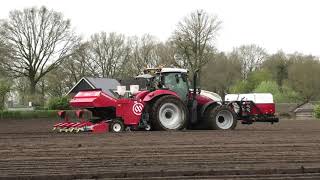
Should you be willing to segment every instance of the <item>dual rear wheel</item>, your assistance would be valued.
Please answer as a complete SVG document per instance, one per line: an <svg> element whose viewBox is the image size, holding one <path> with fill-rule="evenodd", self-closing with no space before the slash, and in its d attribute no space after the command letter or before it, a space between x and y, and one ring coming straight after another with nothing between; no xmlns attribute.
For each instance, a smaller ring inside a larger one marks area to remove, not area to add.
<svg viewBox="0 0 320 180"><path fill-rule="evenodd" d="M179 130L183 129L187 126L188 122L188 110L185 104L178 98L174 96L168 95L159 98L153 105L151 112L151 120L152 126L154 130ZM205 113L204 121L206 129L219 130L225 130L234 129L237 124L237 120L236 115L233 110L229 107L225 105L215 106L209 107Z"/></svg>

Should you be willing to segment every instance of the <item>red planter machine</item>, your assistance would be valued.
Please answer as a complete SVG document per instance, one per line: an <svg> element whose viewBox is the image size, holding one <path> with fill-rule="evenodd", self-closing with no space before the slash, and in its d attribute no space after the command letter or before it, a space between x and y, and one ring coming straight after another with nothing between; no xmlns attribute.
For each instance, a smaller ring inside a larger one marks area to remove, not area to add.
<svg viewBox="0 0 320 180"><path fill-rule="evenodd" d="M272 123L280 121L275 115L275 106L272 95L267 93L239 94L227 94L224 101L220 97L220 96L212 92L200 90L197 84L197 72L193 78L193 89L190 89L188 81L187 70L175 68L159 68L155 69L148 69L145 73L150 86L145 90L139 90L139 87L135 86L130 87L130 91L126 91L124 86L118 88L114 95L109 95L105 93L100 89L84 91L80 91L70 100L70 104L73 108L91 111L92 115L95 119L86 120L83 118L84 112L83 110L76 111L76 115L81 120L78 122L70 122L64 110L58 113L63 121L54 125L54 130L60 132L77 132L88 131L100 133L109 131L118 132L126 130L137 130L141 129L148 130L170 130L193 129L219 129L226 130L235 128L238 121L247 124L251 124L254 122L268 122Z"/></svg>

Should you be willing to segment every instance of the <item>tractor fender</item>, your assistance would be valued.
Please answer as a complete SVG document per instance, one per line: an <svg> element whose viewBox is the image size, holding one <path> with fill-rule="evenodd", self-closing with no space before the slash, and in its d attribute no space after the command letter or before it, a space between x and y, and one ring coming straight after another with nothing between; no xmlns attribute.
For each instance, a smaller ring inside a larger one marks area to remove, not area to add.
<svg viewBox="0 0 320 180"><path fill-rule="evenodd" d="M211 101L207 103L202 106L201 111L201 117L204 117L205 113L206 110L211 106L220 106L223 104L221 102L215 101Z"/></svg>
<svg viewBox="0 0 320 180"><path fill-rule="evenodd" d="M172 95L178 97L177 93L176 93L172 91L163 89L161 89L153 91L148 94L143 98L143 102L148 102L154 99L164 95Z"/></svg>

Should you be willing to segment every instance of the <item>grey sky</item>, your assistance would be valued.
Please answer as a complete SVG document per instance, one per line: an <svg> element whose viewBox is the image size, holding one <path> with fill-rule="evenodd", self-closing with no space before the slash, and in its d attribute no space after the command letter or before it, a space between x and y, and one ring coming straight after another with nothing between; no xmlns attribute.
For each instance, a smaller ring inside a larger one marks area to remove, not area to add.
<svg viewBox="0 0 320 180"><path fill-rule="evenodd" d="M65 16L70 19L77 32L86 38L92 34L101 31L122 33L126 35L140 35L148 33L157 37L161 40L166 40L171 34L175 28L177 23L186 15L192 11L198 9L203 9L209 13L218 16L223 23L216 43L219 50L224 51L231 51L233 47L241 45L254 43L266 49L269 53L273 53L281 49L287 53L300 52L320 56L320 1L314 0L2 0L0 5L0 19L7 18L10 10L28 7L45 5L49 8L62 12Z"/></svg>

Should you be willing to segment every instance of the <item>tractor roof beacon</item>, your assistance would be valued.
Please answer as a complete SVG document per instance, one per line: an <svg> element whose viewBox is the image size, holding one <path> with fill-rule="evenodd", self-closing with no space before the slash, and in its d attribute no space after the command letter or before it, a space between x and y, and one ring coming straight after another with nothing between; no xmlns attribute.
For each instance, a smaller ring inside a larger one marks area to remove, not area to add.
<svg viewBox="0 0 320 180"><path fill-rule="evenodd" d="M149 68L144 70L144 74L136 77L139 78L145 78L148 82L147 89L141 90L135 85L130 86L130 93L126 95L126 88L120 85L117 90L118 98L112 97L100 90L80 91L70 102L72 107L90 110L95 118L94 120L83 120L81 111L77 112L77 116L82 120L78 123L70 123L64 113L60 111L61 118L66 121L55 125L53 129L62 132L84 131L104 132L109 130L115 132L120 132L126 130L137 130L141 129L150 130L166 130L197 129L216 129L227 130L235 128L239 119L246 124L250 124L254 122L278 122L278 118L274 116L275 111L273 102L257 104L251 100L237 99L224 102L219 95L209 91L201 91L198 82L198 71L194 72L192 88L189 82L188 73L187 69L175 68Z"/></svg>

